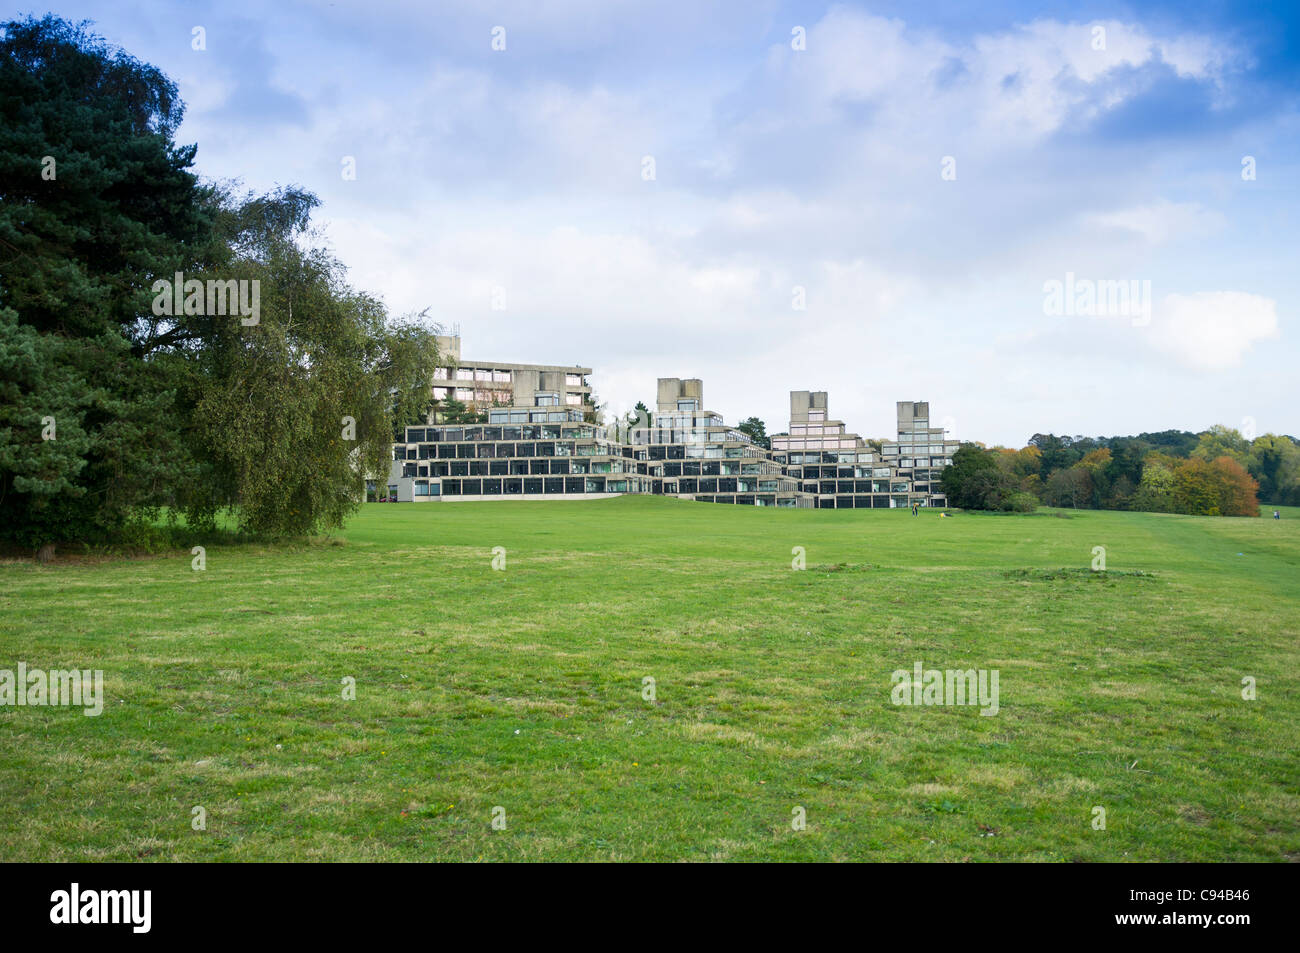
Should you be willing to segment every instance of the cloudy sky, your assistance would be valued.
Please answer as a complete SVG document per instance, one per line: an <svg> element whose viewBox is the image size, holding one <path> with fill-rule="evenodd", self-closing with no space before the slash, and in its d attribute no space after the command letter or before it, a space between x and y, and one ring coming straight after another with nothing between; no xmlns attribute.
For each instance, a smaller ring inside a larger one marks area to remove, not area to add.
<svg viewBox="0 0 1300 953"><path fill-rule="evenodd" d="M867 437L892 432L894 400L925 400L956 437L1019 446L1036 431L1101 435L1222 424L1298 434L1300 18L1259 3L1004 3L544 2L417 3L392 0L186 3L64 3L53 12L94 21L98 33L169 73L189 106L179 139L197 143L199 173L261 190L292 182L321 196L320 224L355 285L382 297L395 313L425 310L443 326L459 325L467 357L592 366L595 391L615 410L653 399L656 376L703 377L707 406L733 420L753 414L785 430L790 389L829 390L831 413ZM1090 290L1121 280L1134 294L1112 315L1088 305Z"/></svg>

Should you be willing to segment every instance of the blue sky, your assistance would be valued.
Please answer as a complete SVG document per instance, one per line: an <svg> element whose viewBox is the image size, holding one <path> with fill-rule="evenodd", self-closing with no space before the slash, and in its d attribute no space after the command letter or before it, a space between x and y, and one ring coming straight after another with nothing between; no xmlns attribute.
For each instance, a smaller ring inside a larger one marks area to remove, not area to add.
<svg viewBox="0 0 1300 953"><path fill-rule="evenodd" d="M1108 434L1215 424L1300 434L1296 379L1300 65L1297 14L1258 3L861 4L538 2L458 4L288 2L272 5L231 0L220 3L65 3L54 13L93 20L104 37L167 71L189 106L179 139L197 143L200 174L260 190L294 182L321 196L320 224L355 285L383 298L395 313L419 311L461 331L467 357L593 366L595 391L616 411L653 397L656 376L703 377L707 405L732 420L753 414L784 430L790 389L829 390L831 413L867 437L891 432L894 400L926 399L955 437L1021 446L1033 432ZM1046 287L1072 274L1076 282L1136 281L1151 303L1119 314L1048 313ZM204 28L206 50L192 49L193 27ZM492 49L493 28L504 27L505 50ZM343 178L344 156L355 159L356 179Z"/></svg>

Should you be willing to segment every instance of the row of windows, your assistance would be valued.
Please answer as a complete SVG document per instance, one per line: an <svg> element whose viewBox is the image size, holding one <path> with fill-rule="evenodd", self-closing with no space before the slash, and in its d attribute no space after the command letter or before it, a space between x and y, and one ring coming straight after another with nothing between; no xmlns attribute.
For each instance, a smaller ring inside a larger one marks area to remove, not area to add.
<svg viewBox="0 0 1300 953"><path fill-rule="evenodd" d="M799 484L804 491L823 495L844 494L867 494L892 493L928 492L929 484L915 484L905 481L831 480L807 481Z"/></svg>
<svg viewBox="0 0 1300 953"><path fill-rule="evenodd" d="M668 460L694 458L699 459L736 459L746 457L761 457L764 452L757 448L747 447L730 447L674 444L648 446L646 450L638 452L645 454L645 458L651 460Z"/></svg>
<svg viewBox="0 0 1300 953"><path fill-rule="evenodd" d="M840 478L890 478L893 474L892 468L886 467L845 466L806 466L802 468L792 467L790 471L792 476L801 477L805 479Z"/></svg>
<svg viewBox="0 0 1300 953"><path fill-rule="evenodd" d="M893 458L902 455L912 456L916 454L931 454L936 455L936 459L942 455L950 455L955 452L955 448L947 449L941 445L925 446L921 445L901 447L886 445L882 449L882 456L886 458Z"/></svg>
<svg viewBox="0 0 1300 953"><path fill-rule="evenodd" d="M403 477L453 477L476 476L597 474L644 473L644 466L618 459L613 460L576 459L487 460L468 460L434 461L419 464L408 462L403 465Z"/></svg>
<svg viewBox="0 0 1300 953"><path fill-rule="evenodd" d="M407 447L405 459L466 459L523 458L565 456L619 456L621 452L617 445L602 441L587 443L569 442L526 444L501 443L489 444L429 444Z"/></svg>
<svg viewBox="0 0 1300 953"><path fill-rule="evenodd" d="M816 426L796 425L790 425L790 435L799 436L845 436L845 425L841 423L837 425L820 425Z"/></svg>
<svg viewBox="0 0 1300 953"><path fill-rule="evenodd" d="M793 481L788 480L747 477L733 478L724 477L716 479L709 478L697 479L684 477L676 480L665 480L662 485L662 492L667 494L728 493L739 493L794 491L795 485Z"/></svg>
<svg viewBox="0 0 1300 953"><path fill-rule="evenodd" d="M649 492L648 481L633 478L577 477L530 477L521 479L450 479L441 481L441 492L443 496L507 496L527 494L566 494L644 492Z"/></svg>
<svg viewBox="0 0 1300 953"><path fill-rule="evenodd" d="M444 480L441 484L419 481L414 484L414 497L459 496L498 496L648 492L647 481L634 479L547 478L467 480ZM696 501L746 505L792 507L810 505L810 501L790 496L780 496L760 486L760 492L734 492L736 488L720 487L724 495L716 495L712 492L696 496ZM840 496L822 496L815 504L820 508L907 508L913 503L905 496ZM735 481L699 481L703 484L724 484ZM934 501L931 505L944 506L941 498ZM927 501L919 500L918 505L927 505ZM396 493L396 487L390 487L390 492Z"/></svg>
<svg viewBox="0 0 1300 953"><path fill-rule="evenodd" d="M661 466L662 475L666 477L691 476L767 475L777 476L782 475L778 466L766 462L746 463L727 461L709 461L666 462Z"/></svg>
<svg viewBox="0 0 1300 953"><path fill-rule="evenodd" d="M406 464L402 476L411 478L538 476L594 476L617 475L624 471L620 468L621 461L595 462L589 468L586 461L550 460L528 461L475 461L463 463L420 465ZM664 481L636 480L634 486L654 487L654 491L672 494L778 492L793 490L798 485L788 478L743 476L736 478L701 479L685 478ZM844 495L862 496L887 494L930 493L931 486L922 484L911 486L904 482L862 481L823 481L803 483L800 488L805 492L823 496ZM607 492L628 492L622 489Z"/></svg>
<svg viewBox="0 0 1300 953"><path fill-rule="evenodd" d="M565 393L563 402L570 407L562 411L540 410L529 410L509 408L498 408L489 410L489 424L520 424L574 420L581 420L584 414L580 409L582 402L582 395L575 393ZM559 394L534 394L534 406L540 408L559 407Z"/></svg>
<svg viewBox="0 0 1300 953"><path fill-rule="evenodd" d="M914 479L919 481L938 480L942 471L924 469L908 470L888 468L848 467L825 467L792 467L787 470L788 475L805 480L832 479Z"/></svg>
<svg viewBox="0 0 1300 953"><path fill-rule="evenodd" d="M819 497L817 504L818 508L908 508L914 502L922 506L927 505L927 500L912 500L905 496L894 496L876 495L872 496L846 495ZM940 497L928 505L940 506L945 505Z"/></svg>
<svg viewBox="0 0 1300 953"><path fill-rule="evenodd" d="M508 369L490 368L459 367L455 369L453 376L452 369L445 367L436 367L432 378L436 380L447 380L453 377L459 381L474 381L500 383L510 383L512 379L512 371ZM565 385L569 387L580 387L586 385L582 374L565 373Z"/></svg>
<svg viewBox="0 0 1300 953"><path fill-rule="evenodd" d="M405 443L479 442L532 440L568 438L572 439L596 437L598 428L594 425L569 420L567 426L553 423L521 425L454 427L407 427Z"/></svg>
<svg viewBox="0 0 1300 953"><path fill-rule="evenodd" d="M741 478L734 480L723 478L718 480L702 479L698 481L687 479L680 480L675 484L670 481L665 483L663 492L670 494L677 493L710 493L717 492L764 493L793 492L796 487L792 482L775 479L763 479Z"/></svg>
<svg viewBox="0 0 1300 953"><path fill-rule="evenodd" d="M788 462L795 465L810 464L853 464L874 463L876 459L875 453L871 451L859 451L853 452L792 453L788 455Z"/></svg>

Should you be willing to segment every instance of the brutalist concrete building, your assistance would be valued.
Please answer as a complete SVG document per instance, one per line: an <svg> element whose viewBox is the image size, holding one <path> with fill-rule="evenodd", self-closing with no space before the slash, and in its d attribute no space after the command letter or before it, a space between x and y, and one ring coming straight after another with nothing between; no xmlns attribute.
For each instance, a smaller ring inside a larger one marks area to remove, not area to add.
<svg viewBox="0 0 1300 953"><path fill-rule="evenodd" d="M960 444L945 437L942 428L929 428L929 402L897 402L897 439L874 448L856 434L847 432L845 423L829 417L827 392L791 391L789 432L772 436L772 452L788 474L799 480L802 491L815 494L818 508L887 508L947 505L939 480L943 470Z"/></svg>
<svg viewBox="0 0 1300 953"><path fill-rule="evenodd" d="M435 368L432 397L434 402L433 418L437 419L441 405L449 399L459 401L472 410L484 410L491 407L532 406L537 395L544 395L548 405L591 410L590 368L579 366L527 364L484 360L473 360L462 357L460 335L437 336L437 344L446 366Z"/></svg>
<svg viewBox="0 0 1300 953"><path fill-rule="evenodd" d="M706 502L779 507L884 508L946 505L938 476L959 445L930 424L928 402L898 402L898 439L874 448L840 421L830 419L826 392L792 391L789 433L774 435L769 451L704 407L703 384L699 379L659 378L656 410L651 418L609 427L584 420L591 397L586 368L496 364L491 369L511 369L509 404L498 397L488 401L486 424L429 423L406 427L403 441L395 444L387 494L400 501L499 500L593 500L631 493L664 495ZM554 377L533 379L514 373L520 369L548 371L581 380L563 397ZM479 369L460 359L457 340L454 364Z"/></svg>

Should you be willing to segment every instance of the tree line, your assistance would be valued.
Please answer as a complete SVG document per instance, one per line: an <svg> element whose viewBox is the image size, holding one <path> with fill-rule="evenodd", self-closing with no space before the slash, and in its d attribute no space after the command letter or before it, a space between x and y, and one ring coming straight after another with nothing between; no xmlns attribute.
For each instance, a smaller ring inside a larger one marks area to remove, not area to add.
<svg viewBox="0 0 1300 953"><path fill-rule="evenodd" d="M1258 516L1260 501L1277 505L1300 505L1300 441L1288 435L1267 434L1249 439L1236 429L1217 424L1200 433L1174 430L1111 438L1035 434L1022 449L964 444L942 476L949 503L966 508L1001 510L1030 510L1039 503L1056 507L1129 510L1199 515Z"/></svg>

